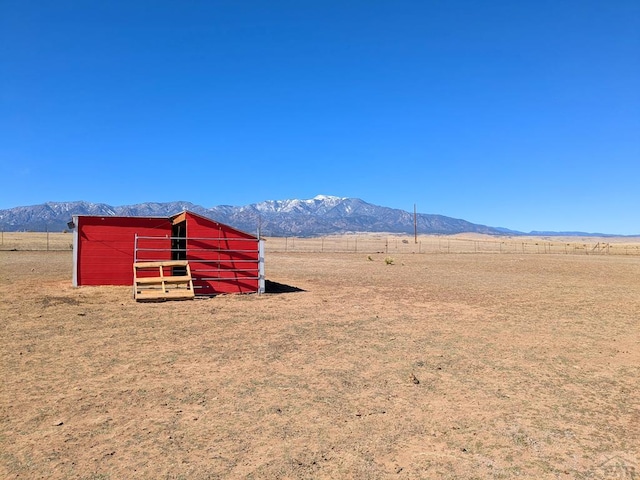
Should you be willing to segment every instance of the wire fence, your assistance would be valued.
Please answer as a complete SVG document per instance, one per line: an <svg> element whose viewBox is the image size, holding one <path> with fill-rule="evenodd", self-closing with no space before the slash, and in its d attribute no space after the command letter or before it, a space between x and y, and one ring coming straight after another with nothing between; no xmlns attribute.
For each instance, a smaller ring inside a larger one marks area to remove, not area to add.
<svg viewBox="0 0 640 480"><path fill-rule="evenodd" d="M640 238L628 239L616 239L616 241L604 241L597 239L547 239L527 237L499 237L494 239L450 236L427 235L419 236L417 240L413 237L392 235L388 236L374 235L342 235L313 238L281 237L267 238L265 252L309 252L362 253L371 254L375 253L394 254L414 253L421 254L463 254L484 253L507 254L563 254L586 255L640 255Z"/></svg>
<svg viewBox="0 0 640 480"><path fill-rule="evenodd" d="M562 254L585 255L627 255L640 256L640 237L629 238L619 237L612 239L581 238L558 238L512 237L480 238L459 236L427 235L418 236L417 241L413 236L360 234L347 234L312 238L290 237L268 237L265 243L265 252L335 253L394 254L471 254L475 253L514 254ZM0 232L0 250L9 251L71 251L73 247L73 234L57 232Z"/></svg>
<svg viewBox="0 0 640 480"><path fill-rule="evenodd" d="M49 232L6 232L2 231L0 234L0 250L53 251L71 251L73 248L73 233Z"/></svg>

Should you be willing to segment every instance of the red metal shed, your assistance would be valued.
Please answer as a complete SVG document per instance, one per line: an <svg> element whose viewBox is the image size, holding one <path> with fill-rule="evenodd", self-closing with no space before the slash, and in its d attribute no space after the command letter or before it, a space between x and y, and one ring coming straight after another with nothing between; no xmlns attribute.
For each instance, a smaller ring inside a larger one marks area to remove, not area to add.
<svg viewBox="0 0 640 480"><path fill-rule="evenodd" d="M223 293L235 293L264 292L264 254L263 241L257 237L191 212L185 211L167 218L156 217L74 216L73 273L73 285L133 285L133 263L137 261L152 261L185 260L189 261L195 291L197 295L213 295Z"/></svg>

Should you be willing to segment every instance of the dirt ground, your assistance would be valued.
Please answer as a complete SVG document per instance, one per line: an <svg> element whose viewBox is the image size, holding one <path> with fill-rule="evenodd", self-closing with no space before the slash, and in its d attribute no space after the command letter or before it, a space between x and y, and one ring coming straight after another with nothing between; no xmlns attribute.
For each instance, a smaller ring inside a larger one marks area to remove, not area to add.
<svg viewBox="0 0 640 480"><path fill-rule="evenodd" d="M136 304L128 287L71 287L71 252L0 252L0 372L0 478L104 479L325 478L375 479L568 478L640 478L640 257L506 254L396 255L388 265L383 254L271 253L265 262L271 289L281 293L221 297L179 302Z"/></svg>

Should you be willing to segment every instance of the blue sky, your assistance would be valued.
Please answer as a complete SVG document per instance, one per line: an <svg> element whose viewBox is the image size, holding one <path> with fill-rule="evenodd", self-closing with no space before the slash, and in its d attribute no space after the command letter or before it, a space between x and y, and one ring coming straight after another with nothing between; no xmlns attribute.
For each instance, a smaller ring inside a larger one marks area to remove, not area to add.
<svg viewBox="0 0 640 480"><path fill-rule="evenodd" d="M567 230L627 234L640 234L640 2L634 1L332 1L114 1L106 2L1 0L0 5L0 173L5 180L0 188L0 209L53 201L82 200L119 205L152 201L188 200L201 205L242 205L270 199L310 198L318 194L358 197L374 204L438 214L519 230Z"/></svg>

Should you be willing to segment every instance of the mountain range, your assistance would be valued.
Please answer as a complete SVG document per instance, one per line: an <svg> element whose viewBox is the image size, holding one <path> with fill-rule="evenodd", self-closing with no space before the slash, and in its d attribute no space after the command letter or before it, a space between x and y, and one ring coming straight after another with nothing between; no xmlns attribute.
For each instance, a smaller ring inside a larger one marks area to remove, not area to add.
<svg viewBox="0 0 640 480"><path fill-rule="evenodd" d="M405 234L414 234L414 214L407 211L374 205L357 198L350 198L322 195L309 199L271 200L244 206L221 205L208 208L183 201L160 203L153 202L122 206L116 206L82 201L68 202L48 202L44 204L0 210L0 228L4 231L64 231L73 215L122 216L152 216L165 217L187 210L251 233L260 231L263 236L314 236L355 232L379 232ZM417 214L416 221L418 234L451 234L471 232L495 235L518 235L523 233L504 228L485 226L445 216L432 214ZM571 232L575 235L584 235L580 232ZM544 232L549 235L554 233Z"/></svg>

